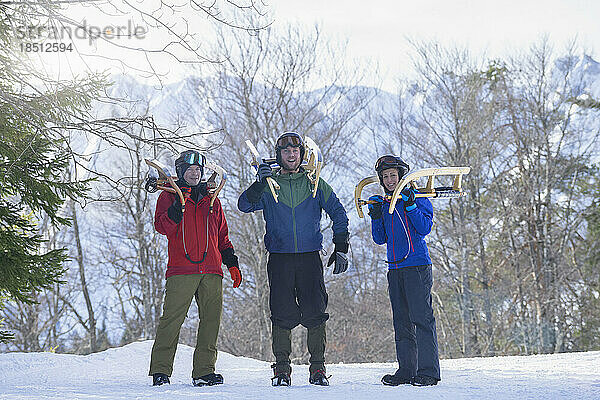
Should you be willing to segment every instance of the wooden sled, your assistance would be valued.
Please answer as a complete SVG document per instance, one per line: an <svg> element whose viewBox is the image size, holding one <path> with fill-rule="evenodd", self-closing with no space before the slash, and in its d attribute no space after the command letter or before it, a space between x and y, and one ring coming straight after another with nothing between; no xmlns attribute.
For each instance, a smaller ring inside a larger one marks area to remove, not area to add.
<svg viewBox="0 0 600 400"><path fill-rule="evenodd" d="M157 160L145 159L145 162L157 172L159 176L151 176L146 180L145 189L150 192L155 192L158 190L163 190L175 193L179 196L183 211L185 208L185 197L175 182L177 178L169 169ZM212 213L214 201L225 184L227 177L225 170L213 162L208 161L204 163L204 168L213 171L211 175L206 181L208 191L211 198L209 209ZM217 176L220 182L217 185Z"/></svg>
<svg viewBox="0 0 600 400"><path fill-rule="evenodd" d="M319 147L310 137L304 137L305 148L304 157L300 166L307 171L307 175L313 187L312 193L313 197L316 197L321 170L323 166L323 157ZM251 164L257 171L259 163L259 160L272 166L273 172L279 171L281 167L276 162L276 158L261 158L255 146L248 140L244 141L250 149L252 154L252 160ZM279 184L272 178L266 178L275 201L278 202L278 194L277 192L280 188Z"/></svg>
<svg viewBox="0 0 600 400"><path fill-rule="evenodd" d="M471 167L442 167L440 168L432 168L422 169L406 175L397 185L392 195L386 195L385 198L390 201L389 213L392 214L401 192L406 186L410 184L412 188L418 191L414 197L445 198L457 198L467 195L462 189L462 177L470 172ZM364 200L360 198L364 187L373 183L379 183L379 176L372 176L363 179L355 186L355 204L359 218L365 218L362 210L362 206L376 203L375 201ZM436 176L454 176L453 186L434 187L434 180ZM427 182L425 186L421 188L417 187L416 180L427 176Z"/></svg>
<svg viewBox="0 0 600 400"><path fill-rule="evenodd" d="M255 146L250 140L246 140L245 142L250 149L252 156L252 160L251 165L258 171L259 161L261 159L263 163L265 160L261 158L259 153ZM279 184L272 178L268 176L267 181L271 192L275 202L278 203L278 194L277 192L280 188Z"/></svg>

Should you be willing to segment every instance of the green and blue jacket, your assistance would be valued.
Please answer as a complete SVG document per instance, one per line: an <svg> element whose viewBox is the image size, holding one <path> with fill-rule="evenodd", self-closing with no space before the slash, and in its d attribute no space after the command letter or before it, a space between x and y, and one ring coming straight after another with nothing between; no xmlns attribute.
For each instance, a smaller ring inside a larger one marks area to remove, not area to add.
<svg viewBox="0 0 600 400"><path fill-rule="evenodd" d="M301 169L299 173L285 174L274 174L274 178L280 186L278 193L278 203L275 202L268 185L261 184L256 182L240 195L238 202L239 210L246 213L263 210L263 216L266 223L266 232L264 236L265 246L270 253L301 253L321 250L323 237L319 226L323 209L333 221L334 242L345 242L348 237L348 219L344 208L330 186L323 179L319 179L316 197L311 196L313 187L305 172Z"/></svg>

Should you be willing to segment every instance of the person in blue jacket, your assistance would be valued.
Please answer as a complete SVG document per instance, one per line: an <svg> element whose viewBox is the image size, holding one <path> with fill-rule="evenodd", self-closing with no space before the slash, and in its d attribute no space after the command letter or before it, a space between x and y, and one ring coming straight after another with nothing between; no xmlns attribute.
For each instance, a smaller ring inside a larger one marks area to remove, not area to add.
<svg viewBox="0 0 600 400"><path fill-rule="evenodd" d="M415 198L415 190L407 186L402 191L402 201L398 201L393 212L389 213L390 203L389 199L399 182L409 172L409 165L400 158L387 154L377 160L375 168L388 199L378 195L369 197L375 204L369 204L369 213L372 224L372 237L375 243L387 246L388 280L388 290L392 308L397 360L399 364L398 370L393 374L386 375L381 379L384 385L396 386L402 384L411 384L417 386L425 386L436 385L440 378L440 372L435 318L433 313L431 293L432 283L432 264L424 237L430 233L433 222L433 208L428 198Z"/></svg>
<svg viewBox="0 0 600 400"><path fill-rule="evenodd" d="M330 316L325 312L328 300L323 277L323 266L319 253L322 248L322 236L320 224L323 209L333 221L333 241L336 247L328 262L328 266L335 263L334 273L344 272L347 268L347 253L349 240L348 219L344 208L331 188L323 179L319 179L315 198L312 194L313 186L301 164L305 150L301 136L294 132L286 132L277 139L275 149L277 163L282 167L275 175L268 163L262 163L258 166L257 179L238 199L238 209L246 213L262 210L265 223L264 243L269 254L267 268L270 291L269 303L272 323L272 348L276 361L272 366L274 373L272 386L289 386L291 382L291 330L300 324L308 328L307 345L310 354L309 383L328 387L329 383L325 371L325 361L324 356L326 341L325 323ZM267 178L273 178L280 186L276 203L267 184Z"/></svg>

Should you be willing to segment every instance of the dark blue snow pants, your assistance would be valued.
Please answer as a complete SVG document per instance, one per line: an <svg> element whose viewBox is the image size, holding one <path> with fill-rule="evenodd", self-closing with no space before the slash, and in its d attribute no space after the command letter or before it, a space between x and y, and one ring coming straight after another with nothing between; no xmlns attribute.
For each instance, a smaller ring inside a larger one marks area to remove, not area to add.
<svg viewBox="0 0 600 400"><path fill-rule="evenodd" d="M416 375L427 376L440 380L440 372L435 318L433 313L431 296L432 280L432 265L405 267L389 270L387 275L389 294L392 308L397 357L399 364L398 374L404 378L409 378Z"/></svg>

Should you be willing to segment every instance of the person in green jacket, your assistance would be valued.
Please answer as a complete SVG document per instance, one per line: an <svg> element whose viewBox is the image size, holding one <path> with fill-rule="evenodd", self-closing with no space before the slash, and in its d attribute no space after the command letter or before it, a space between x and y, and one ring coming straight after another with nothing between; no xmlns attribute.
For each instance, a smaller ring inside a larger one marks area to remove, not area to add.
<svg viewBox="0 0 600 400"><path fill-rule="evenodd" d="M272 348L276 361L273 365L274 375L272 382L273 386L289 386L291 382L290 354L291 350L291 330L300 324L308 329L307 343L310 356L310 384L329 386L325 370L325 353L326 338L325 323L330 316L325 312L328 300L323 277L323 266L319 253L322 248L322 236L320 226L322 209L330 216L333 222L333 239L335 249L328 262L328 266L335 263L334 274L346 271L349 238L347 217L344 208L331 188L323 179L319 179L316 197L312 196L312 185L301 163L305 150L302 138L296 132L285 132L276 141L276 160L282 169L275 175L268 163L259 164L256 180L238 199L238 209L247 213L262 210L266 225L264 240L269 255L267 268L270 291L270 306L272 326ZM274 178L280 186L277 204L267 186L267 178Z"/></svg>

